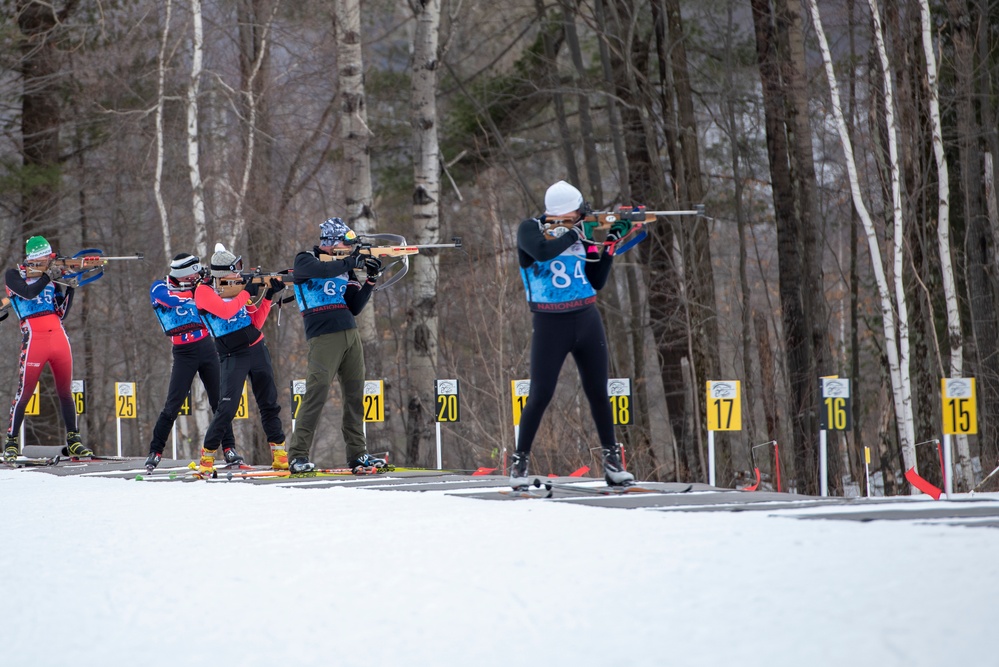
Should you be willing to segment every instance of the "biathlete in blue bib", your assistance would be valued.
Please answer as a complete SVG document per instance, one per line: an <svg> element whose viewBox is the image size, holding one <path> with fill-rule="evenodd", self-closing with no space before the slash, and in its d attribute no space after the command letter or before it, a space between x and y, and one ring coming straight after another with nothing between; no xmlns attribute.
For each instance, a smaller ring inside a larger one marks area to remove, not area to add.
<svg viewBox="0 0 999 667"><path fill-rule="evenodd" d="M614 434L612 414L607 391L608 373L608 350L602 319L595 305L597 292L604 287L614 261L602 244L594 243L583 223L587 208L580 191L563 180L546 190L544 215L523 221L518 230L518 258L528 303L533 314L533 330L530 359L530 393L521 415L517 448L512 460L510 483L515 490L529 486L528 462L532 444L544 413L554 394L561 368L567 355L573 354L602 446L605 479L609 485L628 485L635 479L624 468ZM620 221L611 228L609 237L621 238L629 231L630 222Z"/></svg>

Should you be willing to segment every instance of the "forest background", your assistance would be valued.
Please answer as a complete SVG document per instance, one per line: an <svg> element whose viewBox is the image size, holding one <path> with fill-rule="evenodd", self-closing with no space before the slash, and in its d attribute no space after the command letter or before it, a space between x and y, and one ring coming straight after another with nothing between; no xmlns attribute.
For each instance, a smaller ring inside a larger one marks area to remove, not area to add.
<svg viewBox="0 0 999 667"><path fill-rule="evenodd" d="M631 469L644 479L706 480L705 381L742 381L744 429L718 438L718 485L739 485L753 465L752 445L779 441L785 482L800 492L818 492L818 378L835 375L852 380L852 430L830 434L830 489L837 494L865 493L864 450L870 447L877 494L910 493L902 472L913 467L932 483L943 484L933 442L941 431L940 377L976 377L979 435L956 439L955 484L968 490L999 463L999 375L996 260L999 232L995 185L999 2L991 0L829 2L774 0L509 0L505 2L345 0L3 0L0 42L0 260L9 268L22 258L25 238L42 233L62 255L97 247L114 256L143 252L146 261L114 263L101 280L81 288L65 325L74 349L74 377L88 382L84 440L106 455L115 449L114 382L136 381L139 418L121 421L125 455L143 456L165 395L172 355L149 306L148 289L178 251L207 256L220 240L251 265L273 271L290 267L296 252L312 248L324 218L341 216L359 232L399 233L415 244L463 239L464 250L429 251L413 258L407 278L374 296L360 323L369 378L385 380L385 422L368 424L369 450L409 464L435 464L434 379L457 378L462 390L461 421L441 428L445 468L501 467L514 444L511 381L527 378L531 327L517 266L515 231L521 219L541 214L545 188L561 178L576 184L596 210L641 203L651 210L705 210L705 216L660 217L644 243L616 259L612 279L599 298L611 353L611 378L631 378L633 424L617 428ZM542 474L598 465L592 423L570 358L535 445L531 468ZM284 407L291 407L290 382L305 375L306 347L297 308L288 303L265 327ZM343 463L338 388L334 385L312 457L323 465ZM42 379L41 416L28 418L26 444L62 441L49 372ZM178 419L182 457L196 454L210 414L197 381L194 415ZM15 392L20 338L11 319L0 326L0 378ZM237 442L254 461L269 456L251 400L250 420L237 422ZM756 459L770 485L773 462L758 448Z"/></svg>

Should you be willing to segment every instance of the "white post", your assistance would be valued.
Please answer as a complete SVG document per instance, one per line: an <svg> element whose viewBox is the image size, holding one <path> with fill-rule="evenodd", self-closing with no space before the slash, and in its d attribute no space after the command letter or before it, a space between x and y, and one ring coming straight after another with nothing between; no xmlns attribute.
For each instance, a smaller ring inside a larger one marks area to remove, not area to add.
<svg viewBox="0 0 999 667"><path fill-rule="evenodd" d="M943 451L944 473L944 490L948 500L952 491L952 466L951 443L952 437L946 434L943 437Z"/></svg>
<svg viewBox="0 0 999 667"><path fill-rule="evenodd" d="M440 422L436 422L436 430L437 464L437 469L440 470L442 469L442 460L441 437L441 429Z"/></svg>
<svg viewBox="0 0 999 667"><path fill-rule="evenodd" d="M714 431L708 431L708 457L709 479L709 485L714 487L716 479L715 474L715 448Z"/></svg>
<svg viewBox="0 0 999 667"><path fill-rule="evenodd" d="M865 473L867 485L866 494L869 499L871 496L871 486L869 466L870 462L870 448L867 446L864 447L865 461Z"/></svg>
<svg viewBox="0 0 999 667"><path fill-rule="evenodd" d="M117 426L117 456L120 457L122 456L121 429L121 417L116 418Z"/></svg>
<svg viewBox="0 0 999 667"><path fill-rule="evenodd" d="M827 468L827 430L820 430L819 454L820 460L820 495L824 497L828 495Z"/></svg>
<svg viewBox="0 0 999 667"><path fill-rule="evenodd" d="M20 427L20 431L19 436L21 450L22 451L18 453L23 453L25 445L25 423L22 417L22 423Z"/></svg>
<svg viewBox="0 0 999 667"><path fill-rule="evenodd" d="M177 461L177 430L176 419L172 429L172 458Z"/></svg>

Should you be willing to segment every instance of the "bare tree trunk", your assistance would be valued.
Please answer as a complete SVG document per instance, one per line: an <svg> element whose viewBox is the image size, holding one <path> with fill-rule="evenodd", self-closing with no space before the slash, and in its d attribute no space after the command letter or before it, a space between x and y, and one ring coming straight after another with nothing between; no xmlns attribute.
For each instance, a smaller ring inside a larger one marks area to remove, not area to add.
<svg viewBox="0 0 999 667"><path fill-rule="evenodd" d="M346 172L344 187L347 224L361 234L373 231L377 220L374 213L369 144L371 135L367 119L359 0L334 0L334 29L337 47L338 77L338 92L341 102L340 126ZM365 358L366 373L369 378L380 378L383 372L374 315L374 303L357 316L358 330L366 346L372 346Z"/></svg>
<svg viewBox="0 0 999 667"><path fill-rule="evenodd" d="M170 227L165 203L162 194L162 188L164 157L164 145L165 141L163 121L165 100L164 88L167 68L166 55L168 49L170 26L172 15L172 0L165 0L163 26L157 65L157 103L155 115L156 151L156 165L154 177L154 191L157 207L160 217L165 258L169 260L172 256Z"/></svg>
<svg viewBox="0 0 999 667"><path fill-rule="evenodd" d="M990 246L991 234L982 199L982 158L979 145L982 136L975 109L976 99L974 37L968 30L968 4L948 0L954 49L954 70L956 90L956 126L966 231L965 248L966 264L965 268L970 306L969 310L978 361L977 377L982 408L979 429L983 468L987 461L999 460L999 346L999 327L996 310L996 248ZM920 3L923 28L924 51L932 59L932 39L929 11L926 1ZM935 69L928 63L931 91L935 88ZM959 471L968 467L959 460ZM946 172L939 177L946 178Z"/></svg>
<svg viewBox="0 0 999 667"><path fill-rule="evenodd" d="M774 18L768 0L752 0L757 52L763 90L767 144L778 236L779 287L790 393L790 415L792 423L794 471L799 492L813 495L819 490L812 422L809 413L814 408L817 379L813 374L814 362L811 344L811 326L807 319L803 293L805 281L800 220L796 214L785 114L788 107L783 86Z"/></svg>
<svg viewBox="0 0 999 667"><path fill-rule="evenodd" d="M535 0L535 5L542 34L544 56L548 63L546 70L546 81L555 109L556 119L559 130L560 141L566 168L566 180L576 185L580 185L578 169L575 158L571 134L566 116L565 102L559 79L557 62L558 52L558 46L552 32L560 32L560 28L555 24L549 25L543 0Z"/></svg>
<svg viewBox="0 0 999 667"><path fill-rule="evenodd" d="M413 211L417 244L433 244L439 240L440 158L436 107L440 10L440 0L422 0L413 4L416 15L416 29L414 35L412 71L411 121L413 132L415 165L414 173ZM409 390L406 458L409 463L420 463L421 445L431 437L434 411L432 393L438 359L438 321L437 298L438 256L429 251L413 258L411 268L413 296L407 315L407 339L409 375Z"/></svg>
<svg viewBox="0 0 999 667"><path fill-rule="evenodd" d="M815 0L809 0L809 6L823 58L832 101L832 106L845 158L854 206L864 225L879 293L885 338L885 346L894 397L896 420L905 469L916 468L915 446L909 384L908 368L900 365L896 325L895 308L899 308L900 318L905 306L893 302L885 274L881 251L874 225L861 194L852 145L843 113L830 51Z"/></svg>
<svg viewBox="0 0 999 667"><path fill-rule="evenodd" d="M203 21L201 0L192 0L191 8L192 16L191 54L192 61L191 74L187 92L187 150L189 177L192 189L192 206L194 253L203 258L207 251L207 233L204 194L200 163L199 104L200 83L203 66Z"/></svg>
<svg viewBox="0 0 999 667"><path fill-rule="evenodd" d="M581 139L588 182L588 191L595 205L602 208L604 201L596 144L594 136L588 93L581 84L586 75L575 23L575 15L574 4L568 0L560 0L563 13L564 30L567 44L574 67L573 87L577 89L578 109Z"/></svg>

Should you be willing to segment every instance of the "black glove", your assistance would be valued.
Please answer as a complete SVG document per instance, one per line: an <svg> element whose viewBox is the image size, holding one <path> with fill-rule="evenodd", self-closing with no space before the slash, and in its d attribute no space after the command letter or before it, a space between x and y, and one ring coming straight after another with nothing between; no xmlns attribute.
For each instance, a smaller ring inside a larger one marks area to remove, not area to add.
<svg viewBox="0 0 999 667"><path fill-rule="evenodd" d="M364 260L364 265L367 275L367 281L374 283L380 276L382 268L382 263L378 258L371 256L367 256Z"/></svg>
<svg viewBox="0 0 999 667"><path fill-rule="evenodd" d="M620 239L627 235L631 231L632 225L631 221L619 219L611 225L609 232L607 237L609 241L615 241Z"/></svg>
<svg viewBox="0 0 999 667"><path fill-rule="evenodd" d="M244 290L249 294L251 298L255 298L258 294L260 285L251 278L250 277L244 286Z"/></svg>
<svg viewBox="0 0 999 667"><path fill-rule="evenodd" d="M281 278L272 277L270 281L270 285L265 294L265 299L271 300L275 294L285 289L286 286Z"/></svg>

